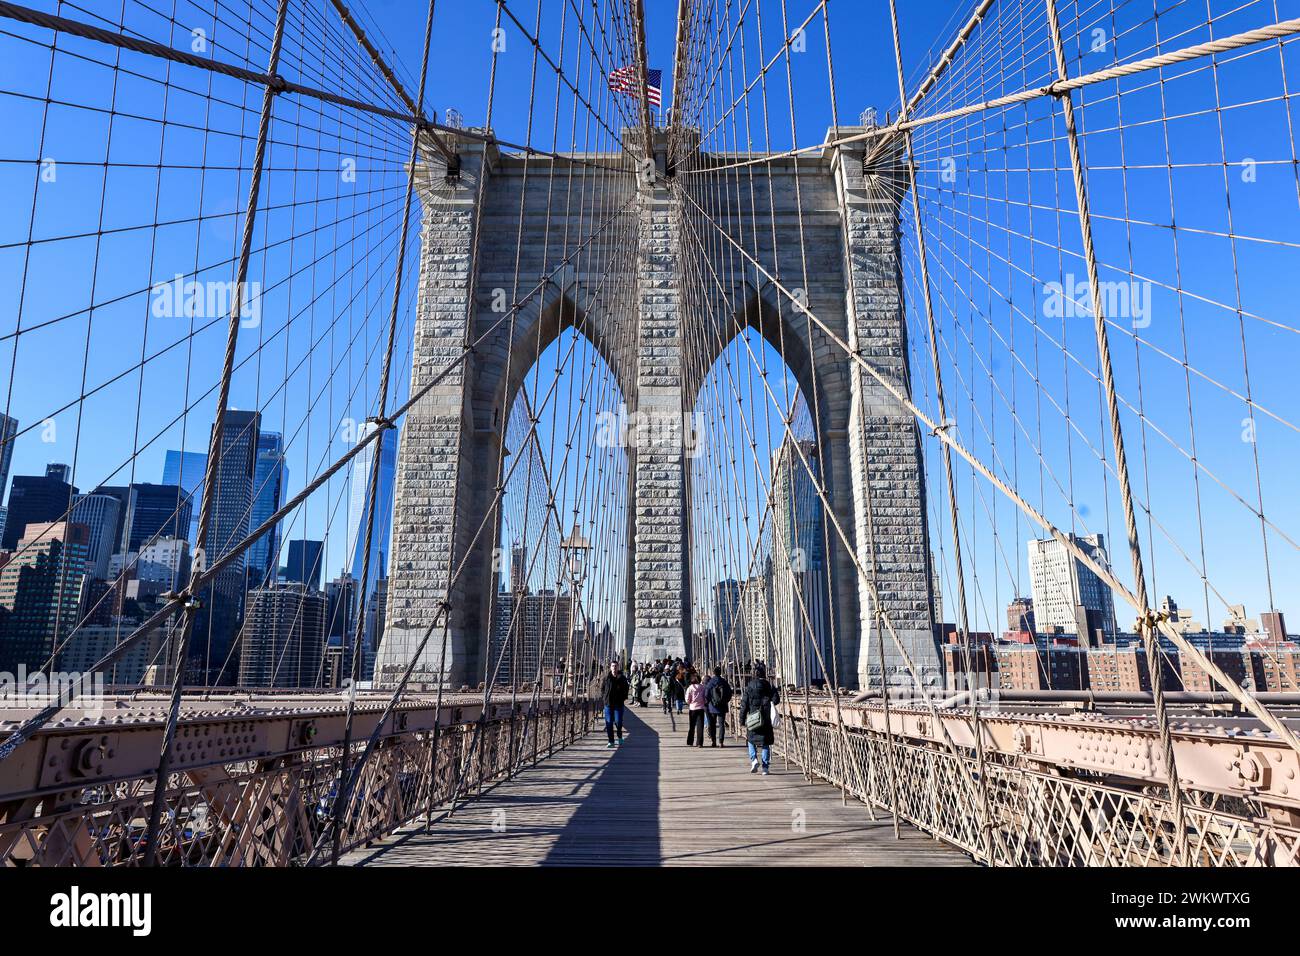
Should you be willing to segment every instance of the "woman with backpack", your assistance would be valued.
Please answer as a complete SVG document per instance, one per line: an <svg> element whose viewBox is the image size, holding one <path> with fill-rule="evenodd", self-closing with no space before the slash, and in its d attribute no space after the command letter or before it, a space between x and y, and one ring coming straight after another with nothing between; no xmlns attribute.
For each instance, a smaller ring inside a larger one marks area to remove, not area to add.
<svg viewBox="0 0 1300 956"><path fill-rule="evenodd" d="M698 672L693 672L690 678L690 684L685 693L685 699L689 712L689 722L687 742L687 746L702 747L705 728L705 713L706 701L704 693L704 687Z"/></svg>
<svg viewBox="0 0 1300 956"><path fill-rule="evenodd" d="M773 707L780 701L779 690L766 679L766 668L757 662L753 669L753 676L745 688L740 707L740 719L746 728L750 761L750 773L757 773L760 768L763 775L769 775L770 749L774 741L772 714Z"/></svg>

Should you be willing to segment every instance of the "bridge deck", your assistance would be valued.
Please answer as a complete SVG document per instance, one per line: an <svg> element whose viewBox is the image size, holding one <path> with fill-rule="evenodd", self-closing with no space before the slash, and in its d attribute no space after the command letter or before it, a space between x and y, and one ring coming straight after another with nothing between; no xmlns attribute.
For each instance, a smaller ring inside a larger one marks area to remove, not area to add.
<svg viewBox="0 0 1300 956"><path fill-rule="evenodd" d="M750 775L743 744L732 741L723 749L685 747L686 717L676 717L676 732L657 708L628 710L628 738L620 749L607 750L603 733L598 730L578 744L486 792L426 833L419 829L401 832L369 849L348 855L343 862L353 865L424 866L477 865L850 865L971 866L967 856L904 825L897 840L887 816L877 811L877 821L856 801L843 807L839 792L826 784L811 785L795 770L774 757L771 776ZM803 830L796 828L797 811L803 811Z"/></svg>

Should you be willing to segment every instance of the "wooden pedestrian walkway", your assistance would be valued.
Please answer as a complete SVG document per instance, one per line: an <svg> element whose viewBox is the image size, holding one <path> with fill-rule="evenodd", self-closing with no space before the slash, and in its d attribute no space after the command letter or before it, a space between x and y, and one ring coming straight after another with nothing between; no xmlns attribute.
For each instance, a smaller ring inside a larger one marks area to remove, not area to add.
<svg viewBox="0 0 1300 956"><path fill-rule="evenodd" d="M809 784L795 768L774 757L770 776L750 775L744 745L731 740L724 748L686 748L686 717L671 720L656 709L628 709L628 738L619 749L609 750L599 729L577 744L489 790L425 833L422 827L402 831L368 849L347 854L343 863L361 866L611 866L803 865L808 866L972 866L967 856L904 825L897 840L887 815L878 810L875 822L856 800L843 805L839 791L825 784Z"/></svg>

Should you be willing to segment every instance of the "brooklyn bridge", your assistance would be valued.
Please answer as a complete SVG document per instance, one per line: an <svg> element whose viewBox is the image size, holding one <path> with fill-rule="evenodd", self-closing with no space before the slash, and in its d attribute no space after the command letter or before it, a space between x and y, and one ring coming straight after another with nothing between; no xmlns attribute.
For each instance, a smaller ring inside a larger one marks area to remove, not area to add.
<svg viewBox="0 0 1300 956"><path fill-rule="evenodd" d="M0 0L3 346L6 402L0 432L0 864L11 866L799 865L1265 867L1300 865L1300 640L1286 629L1300 562L1300 501L1287 490L1300 460L1293 275L1300 274L1300 175L1296 131L1300 8L1271 0L1015 0L850 4L813 0L485 0L348 7L342 0Z"/></svg>

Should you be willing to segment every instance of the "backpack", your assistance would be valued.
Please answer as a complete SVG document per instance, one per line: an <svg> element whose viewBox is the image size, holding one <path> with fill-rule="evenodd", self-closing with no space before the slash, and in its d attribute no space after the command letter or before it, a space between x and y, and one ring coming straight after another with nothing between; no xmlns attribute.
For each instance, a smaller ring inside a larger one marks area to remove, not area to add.
<svg viewBox="0 0 1300 956"><path fill-rule="evenodd" d="M715 709L719 711L724 711L731 696L731 689L723 680L716 680L709 693L708 703Z"/></svg>

